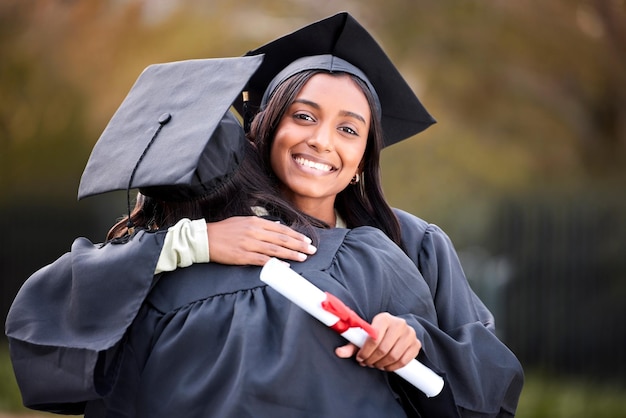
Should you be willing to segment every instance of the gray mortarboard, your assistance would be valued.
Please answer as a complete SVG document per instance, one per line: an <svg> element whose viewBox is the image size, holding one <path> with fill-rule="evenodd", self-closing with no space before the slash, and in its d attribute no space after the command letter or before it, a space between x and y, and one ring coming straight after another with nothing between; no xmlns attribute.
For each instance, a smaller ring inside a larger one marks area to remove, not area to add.
<svg viewBox="0 0 626 418"><path fill-rule="evenodd" d="M138 188L145 195L166 200L188 200L204 195L235 170L242 156L246 139L240 123L228 109L263 60L263 56L192 60L152 65L144 70L108 124L94 147L81 179L78 199L115 190L128 190Z"/></svg>
<svg viewBox="0 0 626 418"><path fill-rule="evenodd" d="M397 69L376 41L350 14L343 12L304 27L247 53L246 57L264 53L265 58L259 69L251 78L246 88L247 94L247 104L239 97L234 106L245 117L252 110L261 109L273 91L266 92L269 86L271 91L289 77L304 70L313 69L348 72L362 78L363 73L366 77L365 82L374 88L382 111L382 123L385 139L385 147L417 134L436 122L434 118L429 114ZM332 57L340 58L333 61Z"/></svg>

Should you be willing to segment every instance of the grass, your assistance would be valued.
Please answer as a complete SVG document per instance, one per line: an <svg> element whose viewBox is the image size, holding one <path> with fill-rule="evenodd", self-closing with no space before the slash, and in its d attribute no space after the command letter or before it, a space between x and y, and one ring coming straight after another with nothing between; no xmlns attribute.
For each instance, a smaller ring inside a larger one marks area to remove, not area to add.
<svg viewBox="0 0 626 418"><path fill-rule="evenodd" d="M584 380L561 379L536 373L528 372L526 378L526 383L519 404L517 418L626 418L626 388L618 385L606 385L600 386ZM8 349L6 344L0 344L0 417L4 417L8 413L18 416L33 413L22 405L19 392L8 356ZM52 414L44 414L40 417L52 416Z"/></svg>
<svg viewBox="0 0 626 418"><path fill-rule="evenodd" d="M0 341L0 418L42 418L58 416L54 414L36 411L31 410L23 406L20 393L14 375L8 352L8 345Z"/></svg>
<svg viewBox="0 0 626 418"><path fill-rule="evenodd" d="M0 411L16 412L21 410L25 410L22 405L21 400L20 393L16 383L11 364L8 357L8 348L6 344L0 344Z"/></svg>
<svg viewBox="0 0 626 418"><path fill-rule="evenodd" d="M522 418L626 418L626 388L618 384L600 384L581 379L568 379L551 377L536 373L527 373L526 381L519 404L516 417Z"/></svg>

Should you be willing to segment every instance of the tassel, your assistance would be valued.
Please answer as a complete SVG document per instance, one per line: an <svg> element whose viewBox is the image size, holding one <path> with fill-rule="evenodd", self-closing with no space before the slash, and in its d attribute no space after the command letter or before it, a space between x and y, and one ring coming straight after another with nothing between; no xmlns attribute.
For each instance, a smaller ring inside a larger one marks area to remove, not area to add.
<svg viewBox="0 0 626 418"><path fill-rule="evenodd" d="M242 106L243 113L242 117L243 119L244 131L246 134L249 133L252 120L252 112L250 111L249 98L249 91L243 91L242 94L243 105Z"/></svg>

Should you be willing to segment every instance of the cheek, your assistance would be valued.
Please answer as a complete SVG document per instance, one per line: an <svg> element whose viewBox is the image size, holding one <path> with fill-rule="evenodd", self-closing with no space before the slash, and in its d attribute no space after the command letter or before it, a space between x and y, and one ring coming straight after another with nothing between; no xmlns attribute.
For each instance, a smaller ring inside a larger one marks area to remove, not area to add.
<svg viewBox="0 0 626 418"><path fill-rule="evenodd" d="M270 164L273 172L280 178L282 178L282 173L285 169L286 162L285 162L289 155L288 153L288 149L286 149L282 141L276 139L271 146L270 157Z"/></svg>
<svg viewBox="0 0 626 418"><path fill-rule="evenodd" d="M291 144L289 130L284 128L284 124L282 121L274 135L274 139L271 145L270 152L270 162L272 167L275 172L284 165L287 158L290 158L290 152Z"/></svg>
<svg viewBox="0 0 626 418"><path fill-rule="evenodd" d="M344 164L352 169L353 168L358 168L365 156L365 151L366 147L364 145L362 146L355 147L345 154Z"/></svg>

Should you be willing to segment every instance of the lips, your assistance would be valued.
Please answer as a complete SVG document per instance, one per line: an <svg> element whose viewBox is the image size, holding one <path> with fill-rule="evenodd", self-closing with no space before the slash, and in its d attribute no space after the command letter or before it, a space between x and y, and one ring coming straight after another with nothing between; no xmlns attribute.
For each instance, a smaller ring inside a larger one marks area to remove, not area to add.
<svg viewBox="0 0 626 418"><path fill-rule="evenodd" d="M315 161L305 158L301 156L294 156L293 158L296 163L304 167L310 168L324 172L330 172L335 170L335 168L329 164Z"/></svg>

